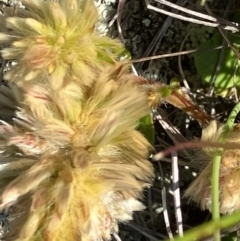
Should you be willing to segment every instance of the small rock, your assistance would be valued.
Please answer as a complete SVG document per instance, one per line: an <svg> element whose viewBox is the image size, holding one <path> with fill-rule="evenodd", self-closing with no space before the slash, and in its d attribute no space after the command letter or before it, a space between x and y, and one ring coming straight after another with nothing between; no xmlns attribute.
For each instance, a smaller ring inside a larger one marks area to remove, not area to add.
<svg viewBox="0 0 240 241"><path fill-rule="evenodd" d="M142 23L147 27L151 24L151 21L149 19L145 19L141 21L143 22Z"/></svg>

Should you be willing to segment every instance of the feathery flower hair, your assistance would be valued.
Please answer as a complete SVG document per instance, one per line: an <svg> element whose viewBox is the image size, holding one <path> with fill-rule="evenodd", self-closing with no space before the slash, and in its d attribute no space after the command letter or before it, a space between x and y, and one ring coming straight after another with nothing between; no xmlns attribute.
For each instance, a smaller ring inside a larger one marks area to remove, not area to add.
<svg viewBox="0 0 240 241"><path fill-rule="evenodd" d="M240 151L236 149L237 150L224 150L222 155L220 169L219 187L220 203L220 212L224 214L226 213L230 213L236 210L240 209L240 200L239 196L240 184L239 179L240 171ZM208 156L210 161L207 165L186 191L185 196L190 198L200 204L202 209L206 209L211 210L212 203L211 196L211 185L212 165L213 165L212 161L214 157L214 149L208 148L204 148L203 150ZM202 140L205 141L217 142L220 136L224 131L223 126L218 126L216 121L212 121L202 132ZM230 131L226 139L226 142L231 143L239 143L240 139L240 130L239 125L235 125L234 130Z"/></svg>
<svg viewBox="0 0 240 241"><path fill-rule="evenodd" d="M50 81L51 88L58 89L72 82L89 86L93 80L95 76L103 66L116 63L120 55L125 50L119 42L100 35L95 29L95 25L98 20L98 16L97 11L92 0L81 1L73 0L46 1L40 0L23 0L22 2L26 7L26 9L19 8L17 11L17 16L12 17L0 16L0 25L2 33L0 33L0 43L10 45L1 51L2 57L7 60L13 60L18 63L12 67L10 71L6 72L4 78L10 81L18 82L18 84L37 83L45 84ZM6 10L6 14L10 15L11 10Z"/></svg>
<svg viewBox="0 0 240 241"><path fill-rule="evenodd" d="M15 208L18 214L18 207L22 206L22 222L18 222L6 236L6 240L27 241L77 241L111 240L111 234L118 232L118 221L129 221L132 217L132 212L144 209L140 201L143 189L151 184L153 173L152 165L147 160L151 146L142 134L136 130L139 119L150 113L147 93L139 88L135 82L135 77L128 72L126 63L118 61L118 56L122 47L118 42L99 35L94 28L97 18L96 11L92 0L81 1L75 0L60 0L56 2L36 0L23 0L26 9L18 9L18 17L2 18L7 23L0 37L0 42L12 45L1 50L4 59L16 60L17 64L6 73L5 78L17 84L10 84L6 94L0 90L0 105L4 108L3 119L0 126L0 149L2 153L1 161L6 163L0 171L0 177L2 186L1 209ZM14 106L5 104L10 97ZM14 119L9 123L8 118L14 113Z"/></svg>
<svg viewBox="0 0 240 241"><path fill-rule="evenodd" d="M3 121L0 127L1 139L1 149L5 151L7 166L5 170L1 170L1 179L6 178L4 174L6 170L11 180L3 192L1 208L6 208L17 204L22 197L31 194L28 204L30 208L29 213L25 223L15 240L57 240L110 240L111 234L117 231L117 222L130 220L134 211L143 210L143 206L138 200L144 187L151 183L153 172L151 164L147 160L150 145L140 132L135 129L138 120L149 113L147 95L140 91L134 83L129 75L122 75L113 79L112 76L116 76L115 69L107 68L92 85L83 93L79 87L79 94L83 98L78 104L74 98L72 102L75 109L70 110L68 105L61 105L66 102L57 95L51 95L40 86L34 85L25 90L25 102L19 106L13 126ZM19 157L12 161L14 148ZM68 96L67 102L71 99L66 93L61 97Z"/></svg>

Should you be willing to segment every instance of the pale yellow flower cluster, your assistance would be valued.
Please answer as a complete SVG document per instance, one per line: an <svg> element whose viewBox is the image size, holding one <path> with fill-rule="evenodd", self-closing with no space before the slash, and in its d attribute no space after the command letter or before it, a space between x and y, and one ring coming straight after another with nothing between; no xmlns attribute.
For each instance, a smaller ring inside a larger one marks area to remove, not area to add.
<svg viewBox="0 0 240 241"><path fill-rule="evenodd" d="M0 177L5 186L1 196L1 208L18 207L22 201L21 211L25 221L13 226L5 239L21 241L75 241L110 240L112 235L118 231L118 223L130 220L134 211L142 210L144 208L140 201L143 189L149 185L153 176L152 166L147 159L151 146L142 134L136 130L138 120L150 113L147 94L135 85L134 78L129 72L126 63L118 61L124 48L116 41L99 35L94 28L97 19L97 13L92 0L81 1L75 0L43 1L39 0L22 0L26 9L17 9L17 16L11 17L4 16L0 20L1 30L0 41L3 46L2 57L17 62L5 74L5 80L16 83L1 91L0 105L5 111L2 116L8 116L15 111L14 123L0 122L0 149L3 153L6 164L0 171ZM9 99L15 108L6 105Z"/></svg>

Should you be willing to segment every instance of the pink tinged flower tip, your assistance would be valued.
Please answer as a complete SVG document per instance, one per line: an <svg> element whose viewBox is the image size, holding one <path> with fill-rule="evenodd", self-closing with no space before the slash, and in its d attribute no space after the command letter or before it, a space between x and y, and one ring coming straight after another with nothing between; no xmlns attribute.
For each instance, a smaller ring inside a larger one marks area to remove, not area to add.
<svg viewBox="0 0 240 241"><path fill-rule="evenodd" d="M4 192L2 195L2 202L0 206L1 210L3 207L4 209L9 207L16 202L20 195L20 194L17 188L12 188L12 189L5 191Z"/></svg>

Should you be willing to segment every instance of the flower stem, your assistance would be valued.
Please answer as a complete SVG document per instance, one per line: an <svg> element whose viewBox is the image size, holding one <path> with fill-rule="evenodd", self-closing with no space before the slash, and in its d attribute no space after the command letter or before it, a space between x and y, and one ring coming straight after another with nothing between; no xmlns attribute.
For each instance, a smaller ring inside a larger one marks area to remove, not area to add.
<svg viewBox="0 0 240 241"><path fill-rule="evenodd" d="M217 220L220 218L219 205L219 175L221 159L223 151L223 149L219 148L215 153L213 161L212 178L212 221ZM219 142L224 143L227 135L229 131L233 129L234 122L238 113L240 112L240 103L238 103L234 108L230 114L224 128L225 130L222 136L220 137ZM220 241L220 229L216 229L214 232L214 241Z"/></svg>

